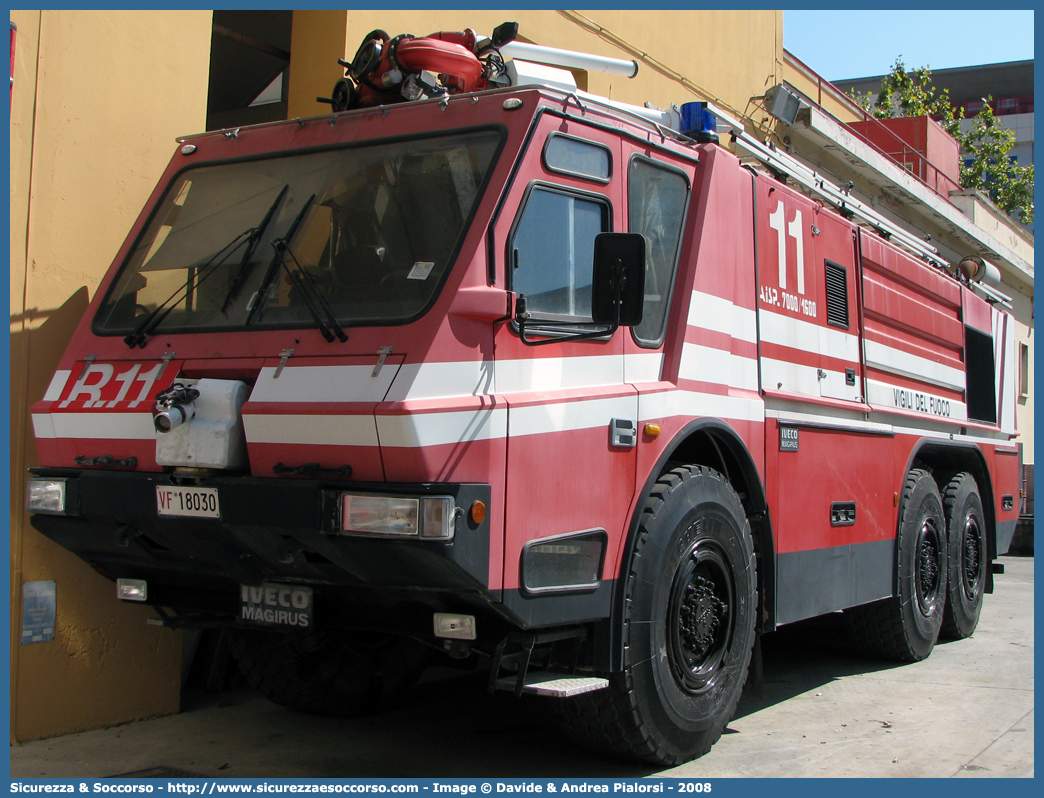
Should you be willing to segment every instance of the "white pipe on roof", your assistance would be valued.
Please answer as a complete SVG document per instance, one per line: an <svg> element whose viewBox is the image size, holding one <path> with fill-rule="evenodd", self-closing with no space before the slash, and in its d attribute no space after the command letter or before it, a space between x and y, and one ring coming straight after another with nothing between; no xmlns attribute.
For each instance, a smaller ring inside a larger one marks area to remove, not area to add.
<svg viewBox="0 0 1044 798"><path fill-rule="evenodd" d="M634 60L623 60L515 41L498 48L502 56L543 64L623 75L629 78L636 77L638 70L638 63Z"/></svg>

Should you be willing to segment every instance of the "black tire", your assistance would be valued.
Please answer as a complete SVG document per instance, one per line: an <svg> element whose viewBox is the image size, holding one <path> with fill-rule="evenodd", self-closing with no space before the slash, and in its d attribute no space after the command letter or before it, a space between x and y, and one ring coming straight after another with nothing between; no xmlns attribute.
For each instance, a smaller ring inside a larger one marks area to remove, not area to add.
<svg viewBox="0 0 1044 798"><path fill-rule="evenodd" d="M920 661L929 656L940 634L946 601L947 559L946 529L940 490L929 472L916 468L907 475L902 496L898 526L898 596L845 611L857 644L867 655L907 662Z"/></svg>
<svg viewBox="0 0 1044 798"><path fill-rule="evenodd" d="M970 637L976 629L982 607L988 561L985 523L981 500L976 481L969 473L960 473L951 480L943 492L943 505L947 524L949 547L948 596L943 619L942 636L952 639L964 639Z"/></svg>
<svg viewBox="0 0 1044 798"><path fill-rule="evenodd" d="M273 632L265 630L235 630L231 651L248 683L271 701L294 710L316 715L352 717L376 712L397 698L418 679L423 669L425 650L420 644L400 636L350 632L333 629L312 629L287 632Z"/></svg>
<svg viewBox="0 0 1044 798"><path fill-rule="evenodd" d="M566 728L582 741L625 756L660 765L676 765L706 753L722 734L738 703L746 677L755 635L756 599L755 559L749 524L738 495L721 474L701 466L678 467L661 477L645 503L626 580L623 624L624 670L612 677L609 688L563 701L559 709Z"/></svg>

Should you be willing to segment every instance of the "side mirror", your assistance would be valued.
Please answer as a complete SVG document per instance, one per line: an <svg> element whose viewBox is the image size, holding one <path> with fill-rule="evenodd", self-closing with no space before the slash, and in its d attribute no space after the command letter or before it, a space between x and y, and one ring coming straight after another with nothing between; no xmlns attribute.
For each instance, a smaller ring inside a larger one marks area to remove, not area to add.
<svg viewBox="0 0 1044 798"><path fill-rule="evenodd" d="M644 288L646 265L646 242L643 235L636 233L601 233L595 237L592 296L592 319L594 323L618 326L637 326L642 320L644 304Z"/></svg>

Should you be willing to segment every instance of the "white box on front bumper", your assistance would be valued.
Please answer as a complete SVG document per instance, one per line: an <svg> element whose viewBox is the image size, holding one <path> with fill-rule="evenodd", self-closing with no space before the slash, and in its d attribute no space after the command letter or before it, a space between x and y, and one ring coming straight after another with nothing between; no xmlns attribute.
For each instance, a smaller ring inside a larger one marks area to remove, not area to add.
<svg viewBox="0 0 1044 798"><path fill-rule="evenodd" d="M200 393L194 401L194 415L184 423L166 432L156 432L156 460L158 465L206 468L235 469L246 467L247 462L246 444L241 409L248 396L249 388L244 382L231 380L201 379L192 386ZM185 385L191 380L178 380Z"/></svg>

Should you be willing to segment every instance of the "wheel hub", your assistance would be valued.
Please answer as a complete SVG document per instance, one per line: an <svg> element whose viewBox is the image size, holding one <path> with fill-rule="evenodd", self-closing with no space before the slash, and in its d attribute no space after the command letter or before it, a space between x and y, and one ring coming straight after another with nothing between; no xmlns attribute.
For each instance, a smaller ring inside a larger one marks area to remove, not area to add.
<svg viewBox="0 0 1044 798"><path fill-rule="evenodd" d="M980 572L982 565L981 539L978 526L973 519L969 519L965 527L962 543L962 578L964 592L969 599L974 599L977 595L979 590Z"/></svg>
<svg viewBox="0 0 1044 798"><path fill-rule="evenodd" d="M941 584L941 569L940 565L942 549L938 530L932 519L925 519L918 541L916 568L916 585L917 599L922 613L927 616L936 610L938 604Z"/></svg>
<svg viewBox="0 0 1044 798"><path fill-rule="evenodd" d="M703 539L693 543L687 556L680 561L672 585L668 610L668 659L678 685L687 692L698 694L711 690L718 681L722 664L732 644L734 617L735 589L727 556L714 540Z"/></svg>
<svg viewBox="0 0 1044 798"><path fill-rule="evenodd" d="M713 644L717 633L727 615L728 607L715 593L713 582L699 575L694 582L686 586L686 594L680 609L679 629L683 645L690 653L698 657L704 657Z"/></svg>

